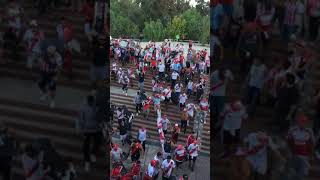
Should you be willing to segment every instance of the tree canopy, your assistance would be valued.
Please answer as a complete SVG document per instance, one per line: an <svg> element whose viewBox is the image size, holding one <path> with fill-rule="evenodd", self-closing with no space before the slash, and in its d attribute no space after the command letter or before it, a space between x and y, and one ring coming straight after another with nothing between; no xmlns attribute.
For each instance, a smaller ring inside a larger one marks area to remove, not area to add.
<svg viewBox="0 0 320 180"><path fill-rule="evenodd" d="M189 0L111 0L110 16L111 24L111 36L116 37L125 36L135 38L140 38L140 34L144 36L142 37L147 40L153 40L157 41L162 40L165 38L169 38L173 39L178 35L183 39L189 39L205 43L209 43L209 22L209 2L204 0L196 0L197 4L193 7L189 4Z"/></svg>

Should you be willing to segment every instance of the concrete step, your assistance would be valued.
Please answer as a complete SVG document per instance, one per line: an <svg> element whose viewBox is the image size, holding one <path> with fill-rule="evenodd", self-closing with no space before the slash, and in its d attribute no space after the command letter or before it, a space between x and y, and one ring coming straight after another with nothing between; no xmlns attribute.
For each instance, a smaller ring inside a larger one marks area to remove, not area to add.
<svg viewBox="0 0 320 180"><path fill-rule="evenodd" d="M8 77L13 78L24 80L32 80L34 81L39 79L39 75L35 73L31 73L26 70L27 69L19 71L18 71L14 69L8 69L4 67L0 67L0 75L4 77ZM68 87L77 88L75 89L91 90L90 83L89 81L77 80L71 80L73 81L67 80L67 78L62 76L61 78L60 76L57 82L58 86L57 88L59 88L59 84L60 85Z"/></svg>

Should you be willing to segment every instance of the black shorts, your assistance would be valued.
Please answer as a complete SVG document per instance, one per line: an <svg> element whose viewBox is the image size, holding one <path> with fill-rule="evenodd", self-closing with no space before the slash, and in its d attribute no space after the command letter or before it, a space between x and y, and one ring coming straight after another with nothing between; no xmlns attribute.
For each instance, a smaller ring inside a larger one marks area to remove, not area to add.
<svg viewBox="0 0 320 180"><path fill-rule="evenodd" d="M191 160L195 162L197 158L198 157L193 157L192 159L192 156L189 156L189 161L191 161Z"/></svg>
<svg viewBox="0 0 320 180"><path fill-rule="evenodd" d="M38 84L40 88L40 89L45 90L47 88L51 91L55 91L56 89L56 82L54 81L54 77L53 75L43 74L42 73L40 80Z"/></svg>
<svg viewBox="0 0 320 180"><path fill-rule="evenodd" d="M235 131L235 136L232 135L229 131L223 130L223 142L225 145L229 145L236 144L240 142L240 129L236 130Z"/></svg>

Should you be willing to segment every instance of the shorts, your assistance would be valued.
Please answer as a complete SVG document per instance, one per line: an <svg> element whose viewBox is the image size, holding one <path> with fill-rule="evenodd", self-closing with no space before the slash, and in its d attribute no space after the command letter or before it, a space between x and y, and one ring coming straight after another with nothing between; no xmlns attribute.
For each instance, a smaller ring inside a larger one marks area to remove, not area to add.
<svg viewBox="0 0 320 180"><path fill-rule="evenodd" d="M123 134L125 135L120 135L120 140L125 140L127 136L127 134Z"/></svg>
<svg viewBox="0 0 320 180"><path fill-rule="evenodd" d="M189 156L189 161L193 160L195 162L197 158L197 156Z"/></svg>
<svg viewBox="0 0 320 180"><path fill-rule="evenodd" d="M91 69L91 80L94 81L101 80L105 80L107 76L107 67L100 67L92 66Z"/></svg>
<svg viewBox="0 0 320 180"><path fill-rule="evenodd" d="M53 76L45 74L42 74L39 82L38 85L41 90L46 91L46 87L47 88L51 91L56 91L56 83L53 78Z"/></svg>

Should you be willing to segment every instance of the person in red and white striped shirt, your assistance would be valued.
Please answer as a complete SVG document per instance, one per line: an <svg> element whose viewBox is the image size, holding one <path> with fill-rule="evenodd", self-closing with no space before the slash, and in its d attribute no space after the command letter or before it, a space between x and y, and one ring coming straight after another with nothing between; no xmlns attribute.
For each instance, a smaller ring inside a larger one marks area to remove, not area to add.
<svg viewBox="0 0 320 180"><path fill-rule="evenodd" d="M312 130L308 128L306 128L306 124L308 123L308 118L303 114L301 114L297 119L297 123L298 125L293 127L289 129L288 134L288 138L287 136L289 146L293 154L293 158L291 160L292 164L298 163L299 161L299 167L301 167L297 169L297 174L299 177L299 179L304 179L308 174L309 169L310 165L309 163L309 159L313 154L313 150L315 142L315 141Z"/></svg>

